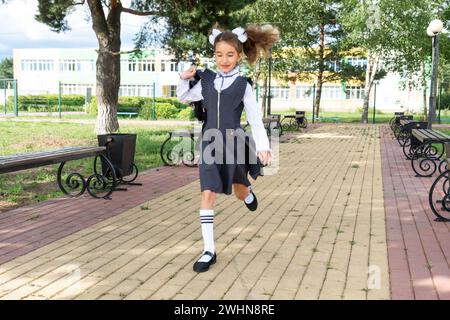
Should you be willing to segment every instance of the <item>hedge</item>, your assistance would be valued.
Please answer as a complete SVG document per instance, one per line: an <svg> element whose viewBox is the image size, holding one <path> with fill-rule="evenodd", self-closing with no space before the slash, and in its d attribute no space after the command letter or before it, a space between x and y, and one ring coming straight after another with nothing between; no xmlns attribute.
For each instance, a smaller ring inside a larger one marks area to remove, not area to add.
<svg viewBox="0 0 450 320"><path fill-rule="evenodd" d="M147 118L151 118L152 97L132 97L120 96L118 103L118 112L133 112L138 113L140 117ZM187 104L181 103L177 98L155 97L155 112L157 118L176 118L178 113L185 109L189 107L190 108ZM96 116L97 112L97 98L93 96L91 104L87 108L87 112Z"/></svg>
<svg viewBox="0 0 450 320"><path fill-rule="evenodd" d="M18 100L18 107L19 111L42 111L43 108L46 111L57 111L59 104L59 95L55 94L48 94L44 95L19 95ZM61 95L61 109L64 111L83 111L84 108L85 98L83 95ZM12 110L14 102L14 97L10 96L7 103L8 105L8 109Z"/></svg>

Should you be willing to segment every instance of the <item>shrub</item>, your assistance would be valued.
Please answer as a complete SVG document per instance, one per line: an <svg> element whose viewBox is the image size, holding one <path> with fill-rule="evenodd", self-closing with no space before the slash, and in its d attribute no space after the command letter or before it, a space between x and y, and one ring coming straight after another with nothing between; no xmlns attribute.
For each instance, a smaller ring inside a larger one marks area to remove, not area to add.
<svg viewBox="0 0 450 320"><path fill-rule="evenodd" d="M156 118L159 119L171 119L176 118L178 113L179 113L178 109L176 107L169 103L156 103L156 108L155 106L156 112Z"/></svg>
<svg viewBox="0 0 450 320"><path fill-rule="evenodd" d="M58 111L59 105L59 94L45 94L43 95L19 95L18 100L18 107L19 111ZM77 95L74 94L70 95L61 95L61 111L83 111L85 102L85 98L84 95ZM7 103L8 105L8 109L13 109L14 97L10 96Z"/></svg>
<svg viewBox="0 0 450 320"><path fill-rule="evenodd" d="M151 113L152 97L131 97L123 96L119 97L118 104L118 112L135 112L139 114L139 116L146 118L151 117ZM179 102L177 98L157 97L155 99L156 106L160 104L173 106L177 111L177 112L183 110L189 106L183 103ZM91 104L88 109L88 113L95 115L98 107L96 97L93 97Z"/></svg>
<svg viewBox="0 0 450 320"><path fill-rule="evenodd" d="M193 120L195 119L194 114L191 108L191 106L180 111L178 115L178 118L184 120Z"/></svg>

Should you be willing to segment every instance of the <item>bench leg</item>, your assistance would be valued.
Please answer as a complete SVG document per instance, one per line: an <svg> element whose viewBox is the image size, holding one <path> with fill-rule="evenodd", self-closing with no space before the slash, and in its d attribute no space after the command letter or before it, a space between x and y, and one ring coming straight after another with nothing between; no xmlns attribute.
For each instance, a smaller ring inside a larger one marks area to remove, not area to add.
<svg viewBox="0 0 450 320"><path fill-rule="evenodd" d="M113 191L118 190L117 187L119 183L115 169L112 163L107 157L103 155L95 156L94 163L94 174L89 177L87 181L87 190L90 195L95 198L99 198L109 199L109 197ZM101 174L97 168L97 161L100 157L101 161Z"/></svg>
<svg viewBox="0 0 450 320"><path fill-rule="evenodd" d="M440 165L441 158L444 152L439 152L437 148L431 143L425 143L415 149L413 156L411 158L411 163L413 171L415 172L417 177L431 177L437 170Z"/></svg>
<svg viewBox="0 0 450 320"><path fill-rule="evenodd" d="M62 176L62 172L66 162L62 162L58 169L57 178L57 182L60 189L63 193L69 196L74 197L78 197L84 193L87 187L87 183L85 179L81 174L77 173L71 173L67 176L63 182Z"/></svg>
<svg viewBox="0 0 450 320"><path fill-rule="evenodd" d="M433 213L437 216L435 221L442 222L450 222L450 184L449 177L450 171L446 170L439 175L433 183L431 188L429 192L429 203Z"/></svg>

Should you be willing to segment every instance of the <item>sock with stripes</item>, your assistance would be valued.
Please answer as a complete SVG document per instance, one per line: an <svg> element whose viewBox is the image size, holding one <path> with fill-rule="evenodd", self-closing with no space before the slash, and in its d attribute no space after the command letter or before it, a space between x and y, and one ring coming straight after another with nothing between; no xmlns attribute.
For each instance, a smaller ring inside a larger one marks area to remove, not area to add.
<svg viewBox="0 0 450 320"><path fill-rule="evenodd" d="M214 239L213 226L214 214L214 210L210 209L211 210L200 210L201 227L204 244L204 251L208 251L214 254L215 250ZM203 262L208 262L213 258L207 255L203 255L198 261Z"/></svg>

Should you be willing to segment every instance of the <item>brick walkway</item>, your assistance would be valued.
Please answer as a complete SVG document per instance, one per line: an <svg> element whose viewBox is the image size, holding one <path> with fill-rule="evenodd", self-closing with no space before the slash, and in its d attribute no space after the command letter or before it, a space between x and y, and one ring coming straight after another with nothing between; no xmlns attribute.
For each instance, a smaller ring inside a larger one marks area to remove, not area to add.
<svg viewBox="0 0 450 320"><path fill-rule="evenodd" d="M388 126L383 126L381 132L382 139L381 146L386 216L390 277L393 299L450 299L450 229L448 223L433 221L436 217L431 211L428 201L428 193L436 176L428 178L417 178L411 167L411 162L406 160L400 146L393 138L392 133Z"/></svg>
<svg viewBox="0 0 450 320"><path fill-rule="evenodd" d="M324 125L287 143L280 144L280 169L277 175L261 177L253 184L260 203L258 211L252 213L232 196L219 195L216 207L215 232L218 260L208 273L197 274L192 271L192 264L201 252L202 244L198 214L199 196L199 180L187 181L153 197L149 189L157 178L147 179L143 187L134 187L124 194L114 194L113 201L95 201L88 199L60 200L33 207L14 210L0 217L7 224L0 226L3 246L13 247L27 242L21 240L28 235L25 228L38 229L41 216L32 219L37 210L47 215L46 206L55 210L52 227L46 227L46 234L55 228L71 228L66 235L56 231L50 241L29 242L29 252L21 252L20 256L11 254L0 265L0 299L345 299L390 299L379 131L378 127L350 125ZM180 174L170 167L165 176L159 171L160 186L178 181ZM66 208L85 207L72 223L62 220L61 214L70 216L70 212L59 209L63 203ZM190 174L197 173L196 169L184 169ZM23 230L19 237L12 234L18 230ZM18 218L18 227L12 223Z"/></svg>
<svg viewBox="0 0 450 320"><path fill-rule="evenodd" d="M0 214L0 264L6 262L64 237L135 207L148 200L154 199L168 192L178 188L197 179L198 174L196 169L184 167L166 167L150 170L140 174L138 181L145 186L128 186L128 192L115 192L112 196L112 200L97 200L87 195L73 199L61 198L43 202L39 204L19 208Z"/></svg>

